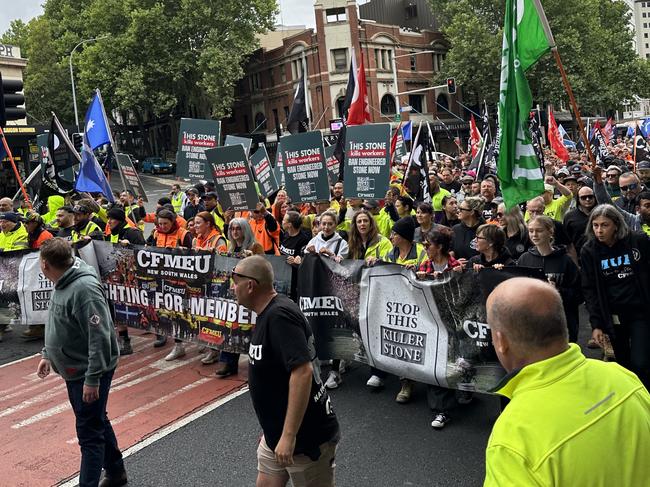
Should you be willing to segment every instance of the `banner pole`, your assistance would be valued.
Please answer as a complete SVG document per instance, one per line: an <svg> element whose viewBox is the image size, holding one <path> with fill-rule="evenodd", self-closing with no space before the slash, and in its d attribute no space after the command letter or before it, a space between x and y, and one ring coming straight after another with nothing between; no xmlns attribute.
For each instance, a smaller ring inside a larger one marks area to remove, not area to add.
<svg viewBox="0 0 650 487"><path fill-rule="evenodd" d="M21 177L18 171L11 151L6 139L4 131L0 125L0 137L2 138L2 142L14 172L14 174L19 184L21 191L30 210L34 209L27 192L25 188Z"/></svg>

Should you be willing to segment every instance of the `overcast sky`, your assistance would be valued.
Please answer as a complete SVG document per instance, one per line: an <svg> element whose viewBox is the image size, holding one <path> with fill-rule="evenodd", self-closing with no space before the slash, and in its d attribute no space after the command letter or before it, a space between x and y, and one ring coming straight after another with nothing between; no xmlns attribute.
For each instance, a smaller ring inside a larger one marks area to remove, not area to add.
<svg viewBox="0 0 650 487"><path fill-rule="evenodd" d="M19 18L27 22L33 17L42 13L42 4L46 0L0 0L0 33L4 33L9 27L11 20ZM281 7L281 15L277 18L277 23L282 23L285 25L305 25L309 27L314 27L313 0L277 0ZM366 0L359 1L356 3L365 3Z"/></svg>

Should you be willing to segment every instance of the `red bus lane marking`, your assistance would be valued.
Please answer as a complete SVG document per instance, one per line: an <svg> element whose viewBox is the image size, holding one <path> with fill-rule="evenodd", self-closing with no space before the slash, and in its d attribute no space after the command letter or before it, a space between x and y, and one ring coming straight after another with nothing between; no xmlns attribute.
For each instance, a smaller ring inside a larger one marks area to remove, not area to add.
<svg viewBox="0 0 650 487"><path fill-rule="evenodd" d="M136 330L133 334L134 354L120 359L109 397L108 412L113 422L120 447L123 451L145 443L159 433L226 398L244 387L246 379L245 369L239 377L219 379L214 376L214 366L202 366L195 346L187 346L187 355L180 360L165 362L164 357L170 350L169 346L158 349L152 349L153 335L141 336ZM67 391L61 378L57 376L38 382L34 380L34 372L40 359L39 355L10 364L0 370L0 391L8 392L0 398L0 437L3 443L3 453L0 457L0 487L26 487L57 484L77 475L80 457L74 426L74 418L67 399Z"/></svg>

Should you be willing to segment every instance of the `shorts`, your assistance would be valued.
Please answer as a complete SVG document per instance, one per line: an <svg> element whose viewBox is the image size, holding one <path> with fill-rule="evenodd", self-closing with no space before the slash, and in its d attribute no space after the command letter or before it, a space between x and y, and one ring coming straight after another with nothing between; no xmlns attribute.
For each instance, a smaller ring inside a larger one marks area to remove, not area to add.
<svg viewBox="0 0 650 487"><path fill-rule="evenodd" d="M274 453L267 445L264 437L262 437L257 450L258 466L258 471L266 474L275 476L288 474L294 487L334 487L335 457L337 443L331 442L324 443L319 447L321 454L317 461L312 461L308 456L301 454L293 456L294 464L285 468L278 463L277 464Z"/></svg>

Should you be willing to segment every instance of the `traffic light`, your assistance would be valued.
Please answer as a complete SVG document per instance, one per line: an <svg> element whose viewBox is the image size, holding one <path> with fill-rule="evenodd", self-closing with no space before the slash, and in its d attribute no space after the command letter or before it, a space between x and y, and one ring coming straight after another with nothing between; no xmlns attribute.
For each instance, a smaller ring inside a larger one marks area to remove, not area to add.
<svg viewBox="0 0 650 487"><path fill-rule="evenodd" d="M456 92L456 87L455 78L447 78L447 90L449 94L455 94Z"/></svg>
<svg viewBox="0 0 650 487"><path fill-rule="evenodd" d="M20 80L13 80L3 79L0 74L0 126L5 127L8 121L19 120L26 117L26 113L25 108L19 107L25 103L24 95L18 92L23 91L23 82Z"/></svg>
<svg viewBox="0 0 650 487"><path fill-rule="evenodd" d="M77 152L81 153L83 148L83 134L81 133L73 133L72 136L72 142L74 147L77 151Z"/></svg>

